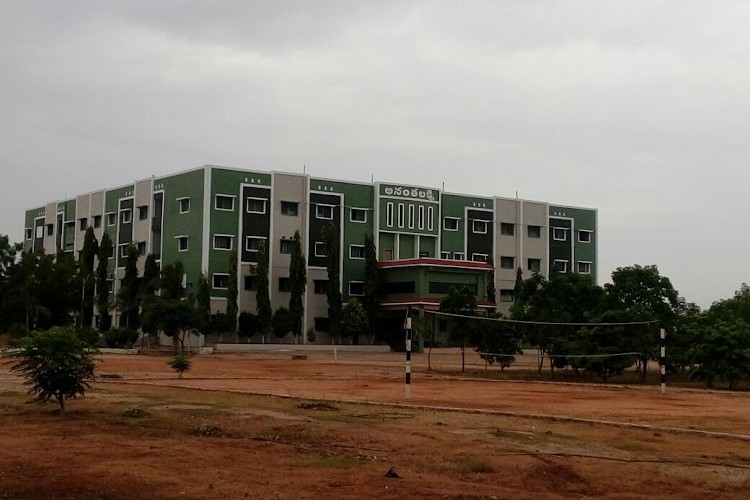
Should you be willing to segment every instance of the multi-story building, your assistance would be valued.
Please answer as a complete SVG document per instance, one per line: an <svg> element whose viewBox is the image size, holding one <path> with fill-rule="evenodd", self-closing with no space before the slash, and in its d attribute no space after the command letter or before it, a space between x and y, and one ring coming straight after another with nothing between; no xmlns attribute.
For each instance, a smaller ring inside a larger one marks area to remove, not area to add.
<svg viewBox="0 0 750 500"><path fill-rule="evenodd" d="M525 279L535 272L546 275L553 269L590 275L596 281L597 268L597 210L516 199L447 193L439 189L378 182L364 183L324 179L302 174L252 171L207 165L171 175L140 180L117 188L100 190L26 211L25 221L25 250L80 252L86 227L92 226L99 241L106 230L116 248L110 260L111 290L116 293L122 278L127 247L134 243L142 255L154 253L162 265L181 261L185 268L184 285L191 290L202 271L210 278L213 311L225 310L230 251L238 248L239 311L255 311L255 281L250 268L256 263L259 244L267 241L270 254L270 294L273 309L289 305L288 276L293 233L301 232L308 266L308 284L305 300L305 329L315 328L319 343L331 342L327 334L326 263L322 232L326 224L334 224L341 242L341 282L344 301L364 295L364 235L373 232L382 274L380 306L384 311L402 311L407 307L435 307L453 284L469 285L476 290L480 307L495 308L487 299L487 279L494 267L497 308L507 312L519 269ZM138 259L141 273L145 259Z"/></svg>

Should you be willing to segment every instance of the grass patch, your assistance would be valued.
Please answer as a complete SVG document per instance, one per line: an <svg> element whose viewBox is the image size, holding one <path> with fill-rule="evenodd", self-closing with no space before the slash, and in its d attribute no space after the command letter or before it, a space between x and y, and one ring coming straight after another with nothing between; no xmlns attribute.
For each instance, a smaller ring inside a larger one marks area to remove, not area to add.
<svg viewBox="0 0 750 500"><path fill-rule="evenodd" d="M349 469L361 466L361 462L355 459L347 457L333 456L335 457L324 457L315 459L308 462L308 465L312 467L324 469Z"/></svg>
<svg viewBox="0 0 750 500"><path fill-rule="evenodd" d="M464 473L479 474L489 474L497 472L496 468L489 458L480 456L475 456L465 456L454 458L459 471Z"/></svg>

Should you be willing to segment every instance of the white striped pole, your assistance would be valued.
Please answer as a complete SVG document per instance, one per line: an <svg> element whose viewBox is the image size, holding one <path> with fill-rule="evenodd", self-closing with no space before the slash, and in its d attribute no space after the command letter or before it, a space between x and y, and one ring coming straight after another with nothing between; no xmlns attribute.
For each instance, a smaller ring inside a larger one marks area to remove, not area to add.
<svg viewBox="0 0 750 500"><path fill-rule="evenodd" d="M411 345L412 341L411 336L411 316L406 316L404 327L405 331L405 349L406 353L405 372L405 396L408 401L410 398L411 368Z"/></svg>
<svg viewBox="0 0 750 500"><path fill-rule="evenodd" d="M666 389L666 332L663 327L660 331L661 345L660 354L661 376L661 394L664 394Z"/></svg>

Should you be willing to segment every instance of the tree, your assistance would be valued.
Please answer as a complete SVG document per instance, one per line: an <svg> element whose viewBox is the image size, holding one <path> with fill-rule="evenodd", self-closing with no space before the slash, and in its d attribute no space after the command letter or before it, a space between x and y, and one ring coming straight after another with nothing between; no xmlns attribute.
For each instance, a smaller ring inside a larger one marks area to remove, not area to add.
<svg viewBox="0 0 750 500"><path fill-rule="evenodd" d="M198 310L198 314L202 315L204 323L208 325L211 321L210 285L208 278L205 273L201 272L198 278L198 284L196 296L196 306ZM221 332L227 331L225 328Z"/></svg>
<svg viewBox="0 0 750 500"><path fill-rule="evenodd" d="M184 267L182 263L178 261L174 263L167 265L162 268L159 284L160 292L160 297L166 299L182 299L185 295L185 290L183 286Z"/></svg>
<svg viewBox="0 0 750 500"><path fill-rule="evenodd" d="M238 295L238 281L237 277L238 255L235 247L230 253L229 262L229 280L227 292L227 301L226 314L230 319L229 332L233 334L236 342L237 342Z"/></svg>
<svg viewBox="0 0 750 500"><path fill-rule="evenodd" d="M156 291L159 286L160 270L154 254L149 254L146 259L144 267L144 272L142 277L140 290L141 294L141 301L144 314L141 320L141 327L144 334L153 335L157 332L156 326L150 323L145 313L156 299ZM142 338L142 347L145 340L145 335Z"/></svg>
<svg viewBox="0 0 750 500"><path fill-rule="evenodd" d="M449 336L460 343L462 363L462 373L465 373L465 348L472 330L475 326L468 317L473 317L477 306L475 293L468 287L464 286L462 287L451 287L448 294L441 300L440 307L441 312L467 317L466 318L453 316L449 316Z"/></svg>
<svg viewBox="0 0 750 500"><path fill-rule="evenodd" d="M633 352L631 330L635 328L640 328L642 325L598 325L591 327L585 327L578 330L576 338L572 342L571 350L578 356L589 355L591 356L570 358L566 361L577 372L581 369L599 376L606 383L612 375L620 374L634 363L634 355L612 355ZM594 318L593 323L628 323L633 319L628 311L607 311L601 316Z"/></svg>
<svg viewBox="0 0 750 500"><path fill-rule="evenodd" d="M487 285L486 289L488 302L496 305L496 292L495 273L494 260L491 256L487 258L487 263L493 267L488 274Z"/></svg>
<svg viewBox="0 0 750 500"><path fill-rule="evenodd" d="M263 242L261 242L258 254L258 262L255 268L255 273L257 289L256 296L256 308L258 319L258 330L265 341L265 336L271 332L273 312L271 306L269 294L269 258L267 245Z"/></svg>
<svg viewBox="0 0 750 500"><path fill-rule="evenodd" d="M20 372L27 379L26 384L30 387L28 391L43 400L55 399L58 403L60 412L64 412L66 399L74 398L79 395L84 396L90 380L94 378L94 363L93 356L96 352L89 344L78 338L73 327L55 327L21 340L20 350L12 354L18 360L11 369Z"/></svg>
<svg viewBox="0 0 750 500"><path fill-rule="evenodd" d="M199 330L206 327L203 312L190 300L186 300L165 298L161 298L152 304L146 313L150 323L155 325L162 330L165 334L173 339L173 348L175 352L185 352L185 345L186 335L195 330Z"/></svg>
<svg viewBox="0 0 750 500"><path fill-rule="evenodd" d="M81 325L87 327L92 325L94 304L95 278L94 262L98 251L98 242L95 236L93 228L89 226L86 230L84 237L84 241L79 260L80 275L83 287L81 301Z"/></svg>
<svg viewBox="0 0 750 500"><path fill-rule="evenodd" d="M140 291L140 281L138 275L137 263L139 255L138 247L131 243L127 249L127 255L125 265L125 271L118 294L118 304L121 315L121 321L120 326L123 326L122 321L124 318L124 327L136 330L139 325Z"/></svg>
<svg viewBox="0 0 750 500"><path fill-rule="evenodd" d="M277 309L273 315L272 324L273 332L278 338L282 338L295 329L296 325L296 319L292 313L286 308L281 307Z"/></svg>
<svg viewBox="0 0 750 500"><path fill-rule="evenodd" d="M364 242L365 264L365 274L364 295L362 299L362 304L367 315L368 321L368 332L370 339L370 343L374 343L377 317L378 297L379 280L378 263L374 238L373 233L368 230L365 235Z"/></svg>
<svg viewBox="0 0 750 500"><path fill-rule="evenodd" d="M368 320L367 315L361 303L355 299L351 299L342 310L341 321L341 329L343 334L347 336L352 336L354 346L359 344L359 335L368 331Z"/></svg>
<svg viewBox="0 0 750 500"><path fill-rule="evenodd" d="M170 367L178 373L178 378L182 379L184 372L189 370L192 364L190 360L183 354L181 353L174 356L170 362L168 363Z"/></svg>
<svg viewBox="0 0 750 500"><path fill-rule="evenodd" d="M109 278L109 259L112 253L112 242L107 232L104 232L98 251L98 262L96 272L96 301L99 324L98 326L100 331L108 331L111 325L111 318L109 314L109 298L110 290L108 278Z"/></svg>
<svg viewBox="0 0 750 500"><path fill-rule="evenodd" d="M730 390L736 390L740 381L750 377L750 325L739 317L725 319L719 318L714 318L705 325L703 334L698 342L691 348L690 353L695 365L690 374L691 378L705 381L709 387L713 387L716 380L726 381Z"/></svg>
<svg viewBox="0 0 750 500"><path fill-rule="evenodd" d="M259 331L260 325L259 317L257 315L250 312L240 312L238 323L239 327L238 329L239 335L247 338L251 338Z"/></svg>
<svg viewBox="0 0 750 500"><path fill-rule="evenodd" d="M302 246L299 231L295 231L293 239L293 244L289 272L290 292L289 310L294 321L292 332L296 339L300 338L303 332L303 325L304 311L303 298L305 291L307 282L306 261L302 253Z"/></svg>
<svg viewBox="0 0 750 500"><path fill-rule="evenodd" d="M522 354L521 343L521 337L514 325L506 322L481 320L477 326L478 330L477 334L478 340L475 350L479 353L481 358L488 362L490 365L496 363L500 368L501 372L512 364L515 360L516 355ZM494 319L500 319L503 317L496 313L490 313L488 317Z"/></svg>
<svg viewBox="0 0 750 500"><path fill-rule="evenodd" d="M326 264L328 279L326 289L328 308L328 315L330 327L330 331L334 338L338 337L341 333L342 296L341 292L340 271L340 245L337 227L332 223L328 223L323 227L322 236L325 245L326 253Z"/></svg>

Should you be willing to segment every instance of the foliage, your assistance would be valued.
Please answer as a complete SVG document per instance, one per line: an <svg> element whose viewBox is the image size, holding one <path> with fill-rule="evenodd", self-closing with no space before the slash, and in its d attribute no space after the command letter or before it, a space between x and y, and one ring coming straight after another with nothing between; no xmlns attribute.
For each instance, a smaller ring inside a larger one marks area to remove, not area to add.
<svg viewBox="0 0 750 500"><path fill-rule="evenodd" d="M196 305L199 314L203 315L203 321L207 324L212 325L210 294L210 286L208 278L205 273L201 272L198 278L198 284L196 296ZM228 325L219 329L213 330L211 325L208 330L215 332L219 331L224 332L230 331L232 325Z"/></svg>
<svg viewBox="0 0 750 500"><path fill-rule="evenodd" d="M330 326L330 332L334 337L338 337L341 332L341 317L343 305L342 300L340 274L340 244L337 227L332 223L328 223L323 227L322 236L325 245L326 253L326 266L328 279L326 290L328 309L328 315Z"/></svg>
<svg viewBox="0 0 750 500"><path fill-rule="evenodd" d="M178 373L178 377L182 378L184 372L190 369L192 364L188 357L183 354L177 354L167 363L174 371Z"/></svg>
<svg viewBox="0 0 750 500"><path fill-rule="evenodd" d="M565 361L576 370L584 370L599 376L605 383L613 375L620 374L634 364L634 355L625 355L611 356L615 354L620 354L633 351L633 332L642 329L642 325L603 325L587 328L581 328L573 341L570 349L576 356L589 355L591 356L570 358ZM608 311L593 321L599 323L624 323L632 321L632 315L627 311Z"/></svg>
<svg viewBox="0 0 750 500"><path fill-rule="evenodd" d="M352 298L342 310L341 321L341 325L342 335L351 336L355 345L359 344L359 335L367 332L369 327L367 314L360 302Z"/></svg>
<svg viewBox="0 0 750 500"><path fill-rule="evenodd" d="M98 252L98 260L96 272L96 302L98 317L98 327L100 331L107 331L111 326L111 317L109 313L109 301L110 287L108 279L109 275L108 265L113 246L109 234L105 231L100 242Z"/></svg>
<svg viewBox="0 0 750 500"><path fill-rule="evenodd" d="M139 252L137 246L131 243L127 249L127 255L125 259L125 271L118 294L118 305L121 315L120 324L132 329L137 329L139 325L140 291L140 281L138 275L137 263L139 256Z"/></svg>
<svg viewBox="0 0 750 500"><path fill-rule="evenodd" d="M8 337L8 345L11 347L17 347L22 339L29 336L29 332L25 325L17 323L12 325L7 331Z"/></svg>
<svg viewBox="0 0 750 500"><path fill-rule="evenodd" d="M99 344L100 332L96 328L88 326L82 326L76 328L76 333L79 338L83 341L92 346L96 346Z"/></svg>
<svg viewBox="0 0 750 500"><path fill-rule="evenodd" d="M29 393L37 395L41 400L56 399L62 413L65 408L65 400L79 395L83 396L94 376L94 363L93 356L96 352L90 345L78 338L73 327L55 327L26 338L21 341L21 350L11 355L18 360L11 369L21 372L27 380L26 384L30 386Z"/></svg>
<svg viewBox="0 0 750 500"><path fill-rule="evenodd" d="M296 319L292 313L286 308L280 307L275 312L273 315L272 324L273 332L277 337L281 338L292 332L296 325Z"/></svg>
<svg viewBox="0 0 750 500"><path fill-rule="evenodd" d="M107 347L112 348L131 348L138 338L138 332L132 328L124 327L126 328L113 328L104 333L105 342Z"/></svg>
<svg viewBox="0 0 750 500"><path fill-rule="evenodd" d="M239 335L248 338L252 337L260 331L260 320L259 316L250 312L242 312L239 316Z"/></svg>
<svg viewBox="0 0 750 500"><path fill-rule="evenodd" d="M308 343L315 343L317 339L317 334L314 328L310 327L307 331L307 339Z"/></svg>
<svg viewBox="0 0 750 500"><path fill-rule="evenodd" d="M515 355L522 354L521 343L521 337L515 325L506 322L494 321L478 320L477 344L474 349L479 353L481 358L485 360L491 365L495 363L500 367L501 371L511 366L516 360ZM491 314L487 316L492 319L500 319L503 317L498 314Z"/></svg>
<svg viewBox="0 0 750 500"><path fill-rule="evenodd" d="M142 311L145 313L156 299L156 291L159 287L160 273L159 265L156 261L156 256L150 253L146 258L143 275L141 281L140 291L141 295L140 299L142 306ZM144 333L151 335L157 333L157 327L149 321L144 313L141 318L141 328Z"/></svg>
<svg viewBox="0 0 750 500"><path fill-rule="evenodd" d="M95 285L95 273L94 264L98 249L98 242L95 236L93 228L90 225L86 230L79 261L80 276L83 288L81 302L81 325L87 327L92 326L93 316Z"/></svg>
<svg viewBox="0 0 750 500"><path fill-rule="evenodd" d="M207 332L217 334L230 333L234 327L235 323L234 318L228 314L224 313L216 313L208 316L207 328ZM197 306L196 309L196 314L200 315L204 312L201 307Z"/></svg>
<svg viewBox="0 0 750 500"><path fill-rule="evenodd" d="M378 306L378 298L379 278L378 263L375 242L372 231L368 230L365 235L364 242L365 264L365 274L364 295L362 299L362 304L367 315L368 321L368 330L371 344L375 338Z"/></svg>
<svg viewBox="0 0 750 500"><path fill-rule="evenodd" d="M487 301L493 304L496 304L496 292L495 273L494 260L491 256L487 258L487 263L493 267L488 273L486 290L487 296Z"/></svg>
<svg viewBox="0 0 750 500"><path fill-rule="evenodd" d="M273 312L271 306L269 292L269 257L267 245L263 241L259 247L258 258L258 262L255 271L255 276L257 288L256 297L256 308L258 319L258 332L265 336L266 334L270 333L272 326L272 320Z"/></svg>
<svg viewBox="0 0 750 500"><path fill-rule="evenodd" d="M302 252L301 237L299 231L295 231L293 242L289 271L290 290L289 311L293 320L293 327L291 331L295 337L299 338L302 334L302 329L304 314L303 298L307 283L306 261Z"/></svg>
<svg viewBox="0 0 750 500"><path fill-rule="evenodd" d="M716 319L711 321L705 326L701 336L691 349L690 354L696 366L690 372L691 378L705 381L709 387L713 387L716 380L726 381L730 390L737 389L739 382L750 377L750 325L740 318L736 317L732 319Z"/></svg>
<svg viewBox="0 0 750 500"><path fill-rule="evenodd" d="M468 287L451 287L448 294L441 300L440 307L441 312L462 316L473 317L477 306L475 293ZM465 372L465 348L475 326L470 319L454 316L450 316L448 320L450 338L459 342L461 348L462 364L462 373Z"/></svg>
<svg viewBox="0 0 750 500"><path fill-rule="evenodd" d="M191 300L185 300L169 298L160 298L151 305L145 313L149 323L162 330L165 334L173 339L173 347L176 353L179 349L184 352L186 335L193 330L199 330L206 327L205 319L205 315Z"/></svg>
<svg viewBox="0 0 750 500"><path fill-rule="evenodd" d="M236 335L237 331L238 301L238 268L238 254L236 248L233 248L229 257L229 280L227 292L227 299L226 314L232 320L229 324L228 332Z"/></svg>

